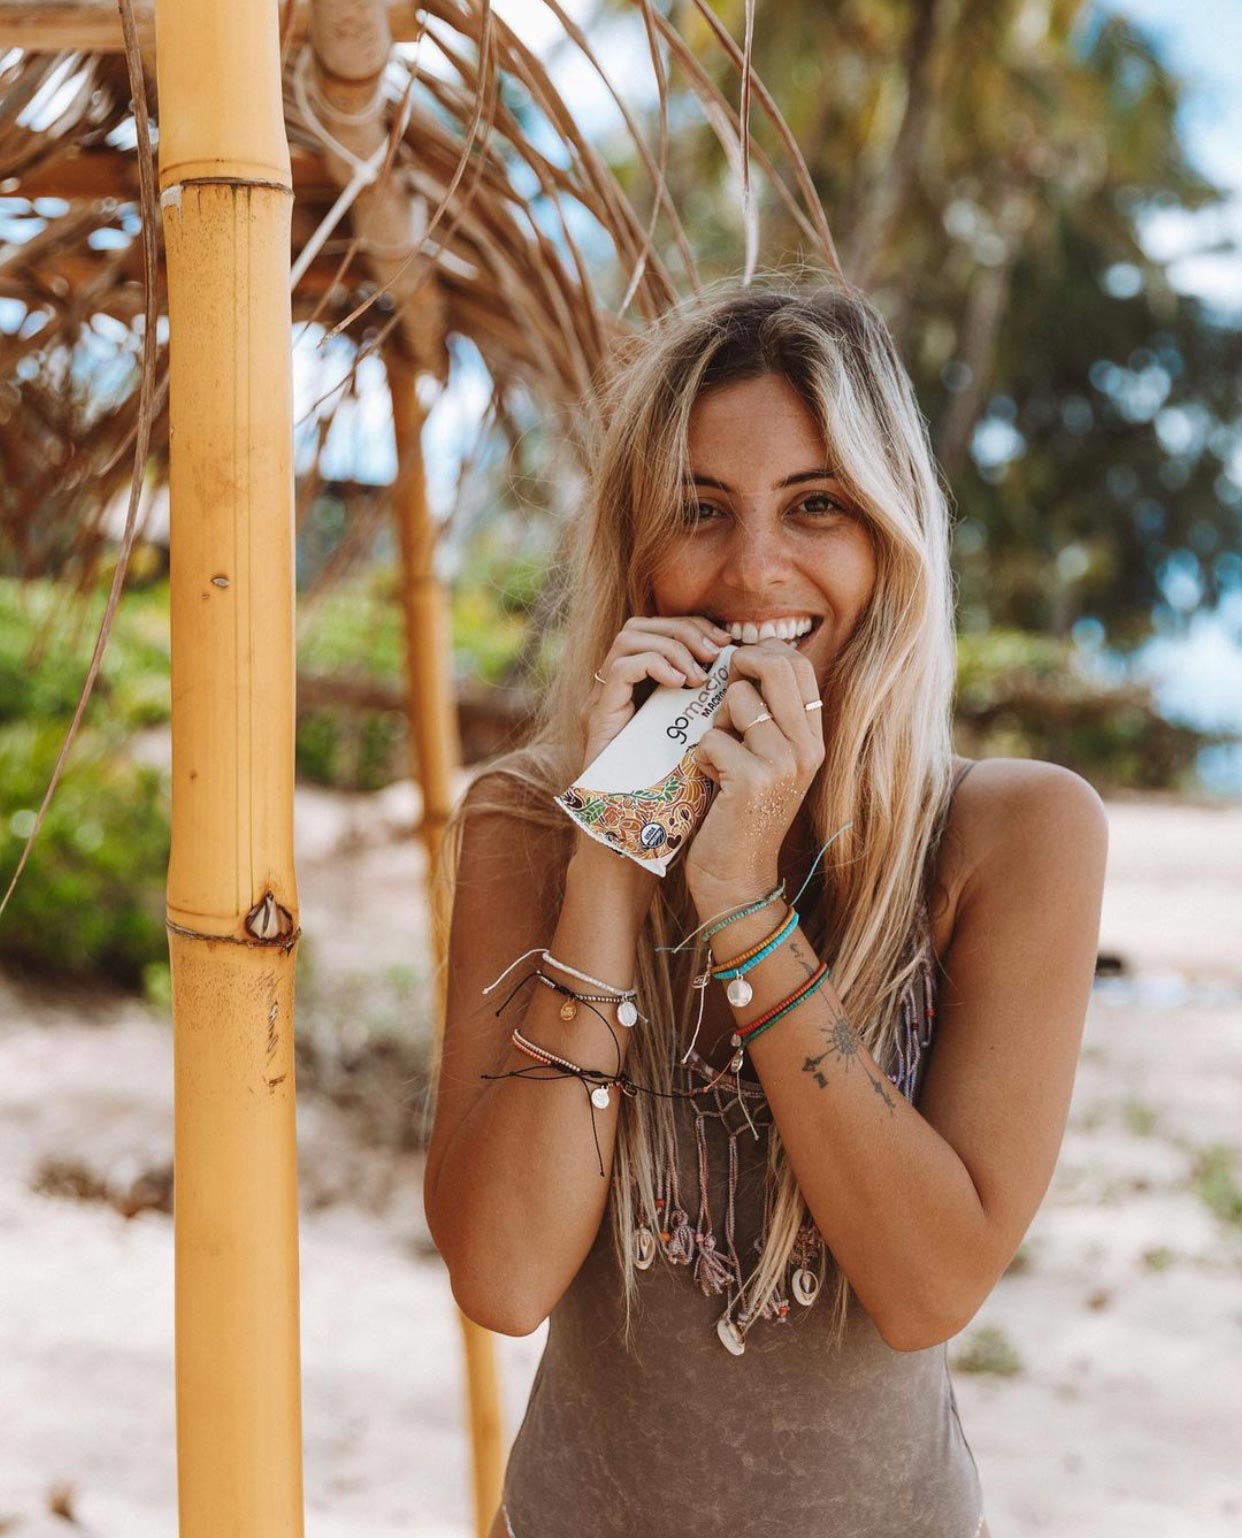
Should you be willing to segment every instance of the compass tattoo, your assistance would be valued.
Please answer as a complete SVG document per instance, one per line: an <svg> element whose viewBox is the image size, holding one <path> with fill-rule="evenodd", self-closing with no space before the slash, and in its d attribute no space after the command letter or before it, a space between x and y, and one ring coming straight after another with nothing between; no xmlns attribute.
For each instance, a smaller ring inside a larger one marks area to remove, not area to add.
<svg viewBox="0 0 1242 1538"><path fill-rule="evenodd" d="M821 1066L828 1057L836 1056L843 1059L847 1073L852 1061L858 1060L867 1080L891 1114L895 1111L895 1104L884 1081L874 1078L861 1058L862 1042L844 1014L834 1007L832 1018L822 1029L827 1043L824 1051L817 1056L808 1056L803 1063L803 1072L811 1075L819 1088L826 1089L829 1081Z"/></svg>

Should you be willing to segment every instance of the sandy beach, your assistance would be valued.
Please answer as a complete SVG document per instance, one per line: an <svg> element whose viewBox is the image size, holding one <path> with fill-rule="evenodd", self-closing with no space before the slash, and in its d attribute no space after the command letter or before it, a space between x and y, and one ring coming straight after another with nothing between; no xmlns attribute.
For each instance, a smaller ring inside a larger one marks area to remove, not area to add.
<svg viewBox="0 0 1242 1538"><path fill-rule="evenodd" d="M1123 968L1094 991L1068 1130L1053 1184L1013 1266L949 1352L964 1426L980 1469L993 1538L1233 1538L1242 1528L1242 1197L1242 805L1181 804L1162 799L1109 802L1112 852L1099 950ZM172 1138L170 1030L140 1002L39 992L0 979L0 1324L5 1434L0 1440L0 1531L8 1538L171 1538L176 1531L172 1346L172 1226L166 1200ZM472 1532L458 1314L421 1214L421 1155L376 1143L358 1117L306 1089L299 1100L306 1507L308 1538L465 1538ZM302 919L317 985L357 999L376 978L426 980L420 850L408 835L417 811L414 788L403 783L373 798L298 789L298 863ZM547 1327L524 1339L497 1338L508 1436L516 1430Z"/></svg>

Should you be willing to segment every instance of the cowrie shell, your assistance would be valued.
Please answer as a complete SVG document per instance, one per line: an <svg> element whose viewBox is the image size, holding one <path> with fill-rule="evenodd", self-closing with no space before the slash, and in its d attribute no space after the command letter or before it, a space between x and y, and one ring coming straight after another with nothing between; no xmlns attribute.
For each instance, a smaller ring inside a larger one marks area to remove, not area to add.
<svg viewBox="0 0 1242 1538"><path fill-rule="evenodd" d="M656 1245L654 1236L649 1228L643 1226L636 1231L634 1245L634 1258L636 1266L640 1269L645 1270L651 1266L654 1260L656 1251Z"/></svg>
<svg viewBox="0 0 1242 1538"><path fill-rule="evenodd" d="M798 1302L804 1305L810 1305L816 1299L820 1286L819 1278L813 1272L800 1266L795 1272L792 1279L792 1289Z"/></svg>
<svg viewBox="0 0 1242 1538"><path fill-rule="evenodd" d="M730 1353L736 1356L741 1356L745 1350L745 1342L732 1321L727 1315L723 1315L718 1321L716 1328L718 1338Z"/></svg>

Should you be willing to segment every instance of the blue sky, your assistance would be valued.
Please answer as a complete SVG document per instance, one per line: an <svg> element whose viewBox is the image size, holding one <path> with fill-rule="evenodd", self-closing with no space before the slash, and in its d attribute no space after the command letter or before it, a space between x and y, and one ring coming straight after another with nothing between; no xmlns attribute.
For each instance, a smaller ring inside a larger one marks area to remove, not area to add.
<svg viewBox="0 0 1242 1538"><path fill-rule="evenodd" d="M1144 232L1152 254L1166 259L1195 245L1227 237L1242 246L1242 0L1096 0L1097 11L1119 13L1138 23L1155 42L1165 60L1189 83L1181 115L1182 132L1193 162L1220 185L1232 189L1234 195L1227 209L1192 218L1175 214L1157 216ZM1242 305L1242 256L1237 253L1188 257L1175 262L1172 275L1177 286L1235 309Z"/></svg>
<svg viewBox="0 0 1242 1538"><path fill-rule="evenodd" d="M1229 240L1242 248L1242 0L1097 0L1097 9L1125 14L1144 28L1172 68L1188 82L1180 121L1191 160L1233 195L1226 209L1197 216L1161 215L1143 232L1152 254L1166 259L1215 241ZM1219 611L1202 611L1192 616L1184 636L1157 637L1136 658L1135 672L1154 681L1161 708L1204 726L1242 733L1242 593L1235 590ZM1176 286L1231 309L1242 308L1242 250L1209 255L1186 255L1175 261L1170 275ZM1225 792L1242 794L1242 747L1213 752L1202 767L1205 784Z"/></svg>

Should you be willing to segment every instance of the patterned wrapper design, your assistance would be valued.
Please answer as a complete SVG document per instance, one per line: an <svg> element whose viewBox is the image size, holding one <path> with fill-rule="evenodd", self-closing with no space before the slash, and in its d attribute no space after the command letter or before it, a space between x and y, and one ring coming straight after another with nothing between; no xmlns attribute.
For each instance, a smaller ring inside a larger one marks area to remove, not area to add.
<svg viewBox="0 0 1242 1538"><path fill-rule="evenodd" d="M592 838L613 848L662 876L706 813L716 786L702 770L689 748L666 778L651 787L628 792L599 792L576 784L554 799Z"/></svg>

